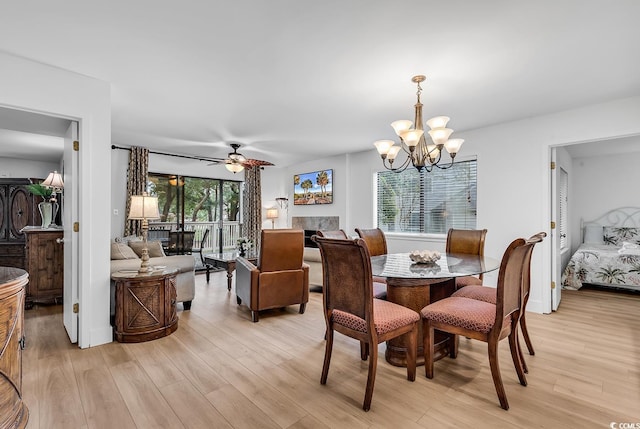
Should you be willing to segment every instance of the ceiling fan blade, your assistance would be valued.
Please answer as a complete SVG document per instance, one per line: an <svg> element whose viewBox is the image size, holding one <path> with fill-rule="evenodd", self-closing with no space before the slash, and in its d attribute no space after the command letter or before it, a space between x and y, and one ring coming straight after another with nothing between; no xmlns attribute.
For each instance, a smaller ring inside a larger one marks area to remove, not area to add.
<svg viewBox="0 0 640 429"><path fill-rule="evenodd" d="M274 164L270 162L262 160L252 159L246 159L242 164L242 165L250 167L259 166L274 166Z"/></svg>

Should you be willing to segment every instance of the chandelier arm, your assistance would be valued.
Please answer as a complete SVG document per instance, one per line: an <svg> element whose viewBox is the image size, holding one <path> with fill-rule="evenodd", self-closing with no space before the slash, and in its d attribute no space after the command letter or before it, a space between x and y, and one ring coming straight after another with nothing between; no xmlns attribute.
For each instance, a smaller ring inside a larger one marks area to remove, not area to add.
<svg viewBox="0 0 640 429"><path fill-rule="evenodd" d="M436 167L442 170L445 170L451 168L453 166L454 162L453 158L452 158L449 164L444 166L442 166L436 163L437 164L432 164Z"/></svg>

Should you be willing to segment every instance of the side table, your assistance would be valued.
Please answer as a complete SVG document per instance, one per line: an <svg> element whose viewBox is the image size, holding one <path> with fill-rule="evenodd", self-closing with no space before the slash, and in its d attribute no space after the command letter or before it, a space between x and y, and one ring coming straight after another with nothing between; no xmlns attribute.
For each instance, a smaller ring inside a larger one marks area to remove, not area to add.
<svg viewBox="0 0 640 429"><path fill-rule="evenodd" d="M136 271L128 271L124 270L113 273L111 277L115 282L116 291L115 302L115 322L114 339L119 342L142 342L164 337L174 332L178 327L178 319L176 309L176 277L179 269L173 268L166 268L157 270L147 274L140 274Z"/></svg>
<svg viewBox="0 0 640 429"><path fill-rule="evenodd" d="M210 277L210 267L221 268L225 269L227 272L227 277L228 291L232 290L231 289L233 274L236 264L236 258L241 255L236 251L230 252L206 254L205 253L204 258L206 265L206 281L208 284ZM252 254L250 254L243 257L255 264L257 263L258 257Z"/></svg>

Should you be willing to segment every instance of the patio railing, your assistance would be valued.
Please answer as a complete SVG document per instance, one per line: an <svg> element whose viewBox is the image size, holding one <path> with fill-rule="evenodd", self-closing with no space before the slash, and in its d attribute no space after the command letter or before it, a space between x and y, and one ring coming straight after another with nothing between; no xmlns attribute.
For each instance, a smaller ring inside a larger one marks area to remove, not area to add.
<svg viewBox="0 0 640 429"><path fill-rule="evenodd" d="M209 230L209 234L205 243L201 244L205 252L218 252L220 241L222 241L222 247L223 251L235 249L237 240L241 236L242 224L237 221L226 221L223 226L220 232L219 223L205 222L185 222L185 231L195 231L194 246L199 247L206 230ZM178 229L176 224L171 222L154 222L149 224L149 240L152 240L158 231L170 231Z"/></svg>

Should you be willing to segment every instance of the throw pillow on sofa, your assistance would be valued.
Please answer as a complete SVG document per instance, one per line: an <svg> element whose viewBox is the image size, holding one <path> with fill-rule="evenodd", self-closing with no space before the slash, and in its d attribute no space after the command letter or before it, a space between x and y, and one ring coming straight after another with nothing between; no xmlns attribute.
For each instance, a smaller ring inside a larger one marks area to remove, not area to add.
<svg viewBox="0 0 640 429"><path fill-rule="evenodd" d="M134 250L125 243L113 242L115 243L111 243L111 260L139 259Z"/></svg>
<svg viewBox="0 0 640 429"><path fill-rule="evenodd" d="M149 257L164 257L166 256L164 252L160 241L148 241L147 245ZM129 246L135 253L138 257L142 258L142 250L144 246L144 242L140 241L129 241Z"/></svg>

